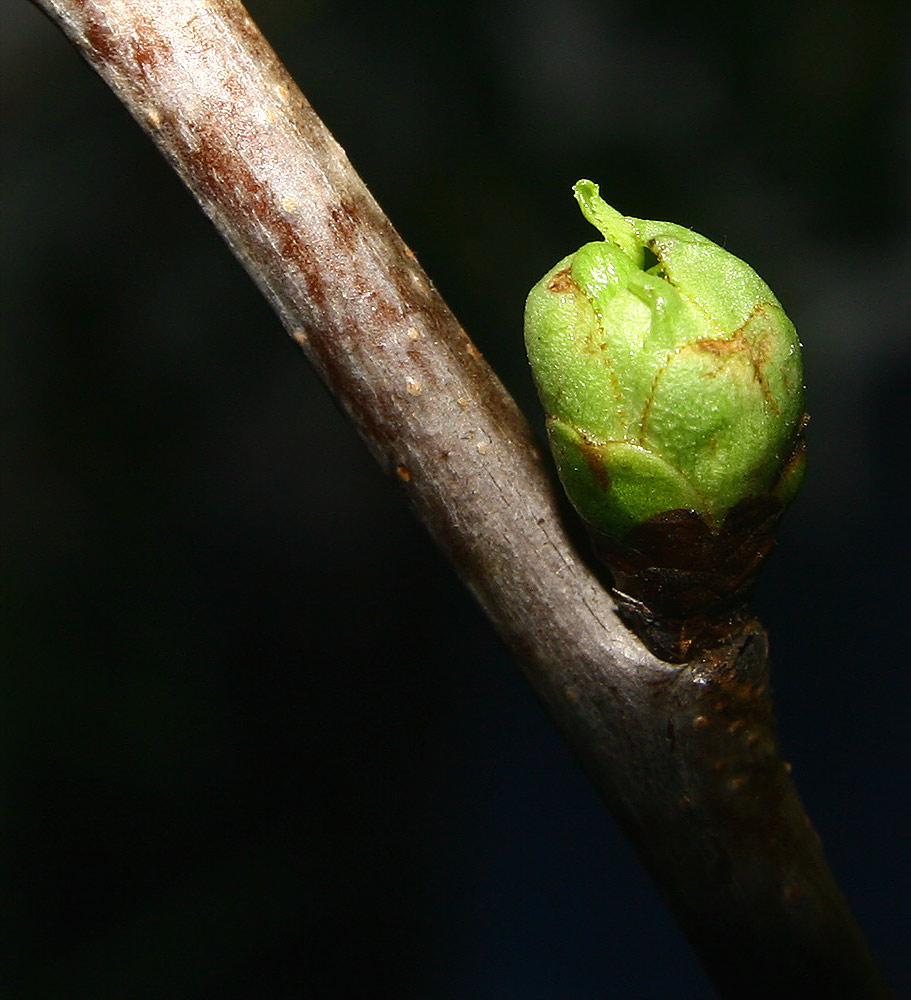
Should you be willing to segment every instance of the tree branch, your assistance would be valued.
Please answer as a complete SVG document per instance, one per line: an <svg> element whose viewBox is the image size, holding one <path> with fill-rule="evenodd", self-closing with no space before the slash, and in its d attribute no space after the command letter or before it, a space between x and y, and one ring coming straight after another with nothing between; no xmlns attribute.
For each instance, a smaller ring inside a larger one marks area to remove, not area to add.
<svg viewBox="0 0 911 1000"><path fill-rule="evenodd" d="M356 425L375 457L389 471L518 659L535 690L623 825L720 991L728 996L811 995L873 997L890 995L834 880L779 753L771 715L765 635L755 624L713 657L674 668L654 658L617 619L612 599L574 549L561 523L551 483L523 418L244 10L236 0L34 0L55 20L169 159Z"/></svg>

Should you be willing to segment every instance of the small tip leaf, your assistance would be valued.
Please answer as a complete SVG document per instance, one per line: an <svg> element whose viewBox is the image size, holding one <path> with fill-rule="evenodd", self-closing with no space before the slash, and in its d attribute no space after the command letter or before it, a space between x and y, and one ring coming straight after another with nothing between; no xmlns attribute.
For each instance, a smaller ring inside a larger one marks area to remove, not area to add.
<svg viewBox="0 0 911 1000"><path fill-rule="evenodd" d="M637 267L642 268L644 258L643 249L632 221L623 216L600 197L598 185L589 180L581 179L573 187L573 192L585 219L601 232L605 239L622 249L633 261Z"/></svg>

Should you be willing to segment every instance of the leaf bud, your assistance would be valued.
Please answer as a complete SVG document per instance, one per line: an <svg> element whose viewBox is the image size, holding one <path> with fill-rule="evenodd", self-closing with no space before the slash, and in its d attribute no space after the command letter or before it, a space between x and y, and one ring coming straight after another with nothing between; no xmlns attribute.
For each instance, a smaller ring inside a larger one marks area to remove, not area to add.
<svg viewBox="0 0 911 1000"><path fill-rule="evenodd" d="M547 433L561 481L613 575L625 620L639 631L668 633L669 638L642 637L666 659L686 659L719 639L719 625L743 605L762 559L774 543L774 524L799 487L803 471L803 389L800 345L794 327L769 287L747 264L704 237L678 225L623 216L600 199L598 185L583 179L573 189L584 216L603 235L557 263L530 292L525 311L525 344L547 420Z"/></svg>

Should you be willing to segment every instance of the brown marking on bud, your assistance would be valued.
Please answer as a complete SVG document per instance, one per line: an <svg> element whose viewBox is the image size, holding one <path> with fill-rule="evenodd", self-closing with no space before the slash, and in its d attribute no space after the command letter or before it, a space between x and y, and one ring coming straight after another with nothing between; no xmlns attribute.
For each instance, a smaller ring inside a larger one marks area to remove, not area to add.
<svg viewBox="0 0 911 1000"><path fill-rule="evenodd" d="M640 426L638 443L642 446L646 446L646 425L650 416L659 380L666 370L670 361L670 355L658 368L655 375L647 398L644 406Z"/></svg>
<svg viewBox="0 0 911 1000"><path fill-rule="evenodd" d="M773 492L777 492L779 488L801 465L805 465L807 448L804 432L809 420L809 416L804 414L798 426L797 436L791 451L783 465L781 474L776 485L772 488Z"/></svg>
<svg viewBox="0 0 911 1000"><path fill-rule="evenodd" d="M749 361L754 378L759 385L766 401L775 414L779 414L780 408L771 391L765 370L768 362L768 335L756 338L752 343L747 340L746 329L757 316L767 316L767 304L758 304L752 311L743 325L728 338L709 338L696 341L690 346L695 349L721 358L732 355L743 355ZM718 377L719 371L707 371L704 376L711 378Z"/></svg>
<svg viewBox="0 0 911 1000"><path fill-rule="evenodd" d="M749 345L744 344L743 330L739 329L731 338L706 339L694 341L693 348L718 356L723 356L745 352L749 352ZM712 372L709 377L713 377L717 373Z"/></svg>
<svg viewBox="0 0 911 1000"><path fill-rule="evenodd" d="M600 489L607 491L610 487L610 478L602 457L599 445L589 440L579 432L579 446L588 466Z"/></svg>
<svg viewBox="0 0 911 1000"><path fill-rule="evenodd" d="M579 287L572 277L571 270L568 266L553 275L546 286L548 290L557 294L565 294L580 291Z"/></svg>
<svg viewBox="0 0 911 1000"><path fill-rule="evenodd" d="M403 465L399 464L396 468L396 473L400 480L406 483L412 479L410 471Z"/></svg>

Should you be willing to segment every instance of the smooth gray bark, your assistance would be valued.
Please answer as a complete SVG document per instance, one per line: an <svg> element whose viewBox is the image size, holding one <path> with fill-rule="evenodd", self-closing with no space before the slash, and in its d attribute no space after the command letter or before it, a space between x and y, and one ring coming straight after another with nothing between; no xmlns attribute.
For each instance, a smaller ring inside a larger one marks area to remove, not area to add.
<svg viewBox="0 0 911 1000"><path fill-rule="evenodd" d="M709 659L674 667L655 659L617 619L612 598L576 552L563 527L548 476L522 416L239 3L225 0L36 0L86 57L176 169L349 415L381 465L398 480L408 500L485 609L553 718L632 840L718 988L727 997L807 996L872 997L890 996L827 864L778 749L769 702L766 636L755 622Z"/></svg>

